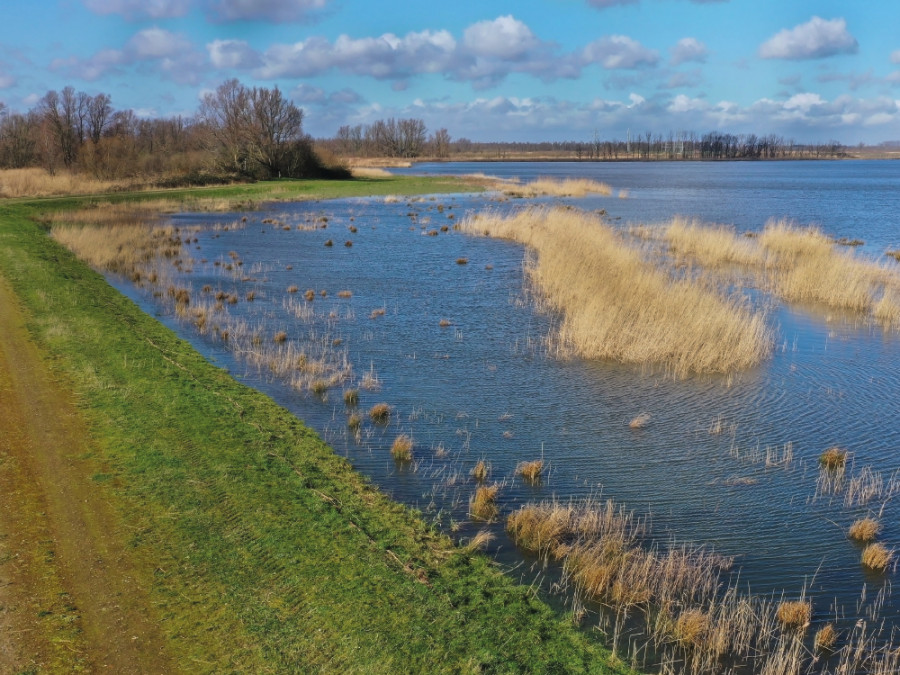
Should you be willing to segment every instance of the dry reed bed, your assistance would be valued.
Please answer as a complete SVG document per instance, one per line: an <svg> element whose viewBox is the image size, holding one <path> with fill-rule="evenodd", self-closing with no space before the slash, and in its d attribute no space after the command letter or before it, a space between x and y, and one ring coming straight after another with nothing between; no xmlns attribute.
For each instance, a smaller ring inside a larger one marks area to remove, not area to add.
<svg viewBox="0 0 900 675"><path fill-rule="evenodd" d="M534 251L537 258L528 265L528 275L548 307L562 315L555 341L560 353L639 364L659 364L678 376L709 372L728 373L758 365L772 350L773 336L762 313L753 311L744 300L731 297L687 279L675 280L643 259L642 253L626 245L619 235L595 216L568 209L531 207L506 217L491 212L468 218L460 224L462 231L516 241Z"/></svg>
<svg viewBox="0 0 900 675"><path fill-rule="evenodd" d="M588 179L556 179L548 177L541 177L529 182L523 183L504 180L497 181L492 187L501 190L505 195L518 197L531 198L541 196L570 197L584 197L590 194L597 194L609 197L612 193L612 189L608 184Z"/></svg>
<svg viewBox="0 0 900 675"><path fill-rule="evenodd" d="M807 628L815 619L814 605L802 595L798 600L765 598L738 590L738 580L726 578L732 561L702 548L671 545L665 550L644 544L649 533L645 523L612 501L554 502L524 505L509 515L506 530L520 548L563 566L563 588L570 589L577 617L586 600L609 607L616 623L612 631L614 647L623 623L630 615L643 617L646 638L661 661L661 673L724 673L727 663L740 666L747 672L798 675L816 663L816 654L807 647ZM842 643L833 672L846 675L857 672L889 673L898 664L898 652L892 641L876 631L867 631L864 622L859 622ZM813 648L835 650L842 636L828 623L813 640Z"/></svg>
<svg viewBox="0 0 900 675"><path fill-rule="evenodd" d="M41 168L25 168L21 169L8 169L0 171L0 198L37 197L82 194L95 194L121 190L130 190L140 185L136 181L131 180L105 181L63 172L52 174Z"/></svg>
<svg viewBox="0 0 900 675"><path fill-rule="evenodd" d="M674 254L690 259L709 269L740 268L755 275L763 288L789 302L815 303L838 309L867 313L884 325L900 326L900 274L895 268L883 265L843 249L818 229L797 227L785 221L770 221L758 237L739 236L730 228L706 225L676 217L664 230L663 237Z"/></svg>

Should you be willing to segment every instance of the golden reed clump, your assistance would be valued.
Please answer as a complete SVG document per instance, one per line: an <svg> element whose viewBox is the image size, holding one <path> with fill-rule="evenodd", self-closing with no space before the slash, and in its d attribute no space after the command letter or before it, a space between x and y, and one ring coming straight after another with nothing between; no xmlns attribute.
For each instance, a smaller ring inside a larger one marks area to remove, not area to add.
<svg viewBox="0 0 900 675"><path fill-rule="evenodd" d="M762 313L753 311L744 300L729 297L688 279L676 280L644 259L640 251L626 245L619 235L595 216L562 208L531 207L507 217L490 213L468 218L460 226L466 232L513 240L526 245L537 254L527 272L549 308L563 315L555 340L560 351L588 358L610 359L627 363L661 365L677 376L711 372L727 373L755 366L772 351L773 337Z"/></svg>

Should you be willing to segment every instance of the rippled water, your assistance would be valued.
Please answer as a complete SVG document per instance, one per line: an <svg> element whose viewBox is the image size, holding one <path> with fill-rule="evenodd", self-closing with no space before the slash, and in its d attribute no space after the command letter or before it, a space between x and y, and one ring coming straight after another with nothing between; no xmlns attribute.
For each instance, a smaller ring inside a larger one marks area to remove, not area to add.
<svg viewBox="0 0 900 675"><path fill-rule="evenodd" d="M523 249L514 244L449 231L433 238L422 233L486 207L484 195L456 195L421 201L365 199L279 205L252 215L244 228L198 231L192 272L182 275L198 298L204 284L243 296L254 289L257 299L228 308L233 316L245 316L267 336L282 330L299 340L313 328L328 341L340 339L359 378L372 367L382 383L379 391L360 390L360 410L385 400L396 412L388 428L368 426L359 442L346 432L346 411L337 388L323 398L294 390L249 368L211 336L200 336L144 291L118 281L118 286L196 345L207 356L269 394L321 432L336 449L385 490L463 536L475 530L465 524L467 500L474 488L468 471L482 457L492 463L492 478L503 482L499 500L505 513L524 501L604 494L651 518L656 538L706 543L722 554L736 556L742 580L757 593L796 596L805 585L819 618L855 617L864 585L869 603L881 588L888 597L880 615L895 625L900 618L889 576L868 574L859 564L860 549L845 538L844 529L858 516L883 507L880 501L848 510L839 498L814 500L820 452L835 443L851 450L856 470L866 465L887 475L900 467L900 335L825 310L774 305L769 319L778 333L778 349L768 362L735 378L700 377L679 381L617 364L553 359L542 351L551 319L535 311L523 288ZM420 166L416 171L481 172L507 176L588 175L629 191L630 198L602 197L565 201L588 209L605 208L614 222L660 222L678 213L759 230L770 216L819 223L831 235L863 238L872 256L900 241L900 163L874 162L700 164L521 164ZM283 307L290 285L329 292L311 302L317 318L302 323ZM416 467L396 465L387 449L401 431L415 437ZM517 462L542 458L550 470L540 485L528 485L513 476ZM897 499L883 505L884 542L900 545ZM235 221L240 215L181 214L174 219L180 227ZM507 563L521 561L498 523L494 554ZM269 215L294 226L327 216L327 229L289 230L260 222ZM767 448L783 454L787 445L794 457L787 465L765 461ZM239 274L224 271L231 250L245 263ZM645 429L630 429L627 422L643 411L651 416ZM352 290L352 299L336 297L342 289ZM508 208L523 202L489 206Z"/></svg>

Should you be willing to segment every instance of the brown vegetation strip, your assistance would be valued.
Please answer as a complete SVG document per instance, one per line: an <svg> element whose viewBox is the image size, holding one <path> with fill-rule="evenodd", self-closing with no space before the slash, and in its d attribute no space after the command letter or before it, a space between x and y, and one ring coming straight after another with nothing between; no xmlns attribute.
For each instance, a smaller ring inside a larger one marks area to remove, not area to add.
<svg viewBox="0 0 900 675"><path fill-rule="evenodd" d="M23 319L5 281L0 277L0 672L75 672L158 673L178 671L165 655L162 638L152 618L153 612L126 550L127 533L104 498L101 468L92 464L90 442L67 393L56 383L28 337Z"/></svg>

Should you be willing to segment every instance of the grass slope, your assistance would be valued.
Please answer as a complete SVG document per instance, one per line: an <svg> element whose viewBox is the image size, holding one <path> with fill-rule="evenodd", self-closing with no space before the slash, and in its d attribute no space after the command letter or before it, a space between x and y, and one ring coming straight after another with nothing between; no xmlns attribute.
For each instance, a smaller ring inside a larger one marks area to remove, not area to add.
<svg viewBox="0 0 900 675"><path fill-rule="evenodd" d="M77 199L0 202L0 272L10 281L29 319L29 329L63 382L74 390L95 441L95 454L81 458L94 471L96 486L122 515L129 532L129 549L142 573L172 658L187 672L339 672L343 673L530 672L627 672L610 664L610 655L557 617L528 590L499 573L486 557L455 548L403 507L382 496L294 416L210 364L187 344L139 309L44 233L32 218L51 205L72 206ZM430 182L394 180L335 184L293 183L294 192L322 198L348 194L435 191ZM265 199L267 185L201 191L232 199Z"/></svg>

